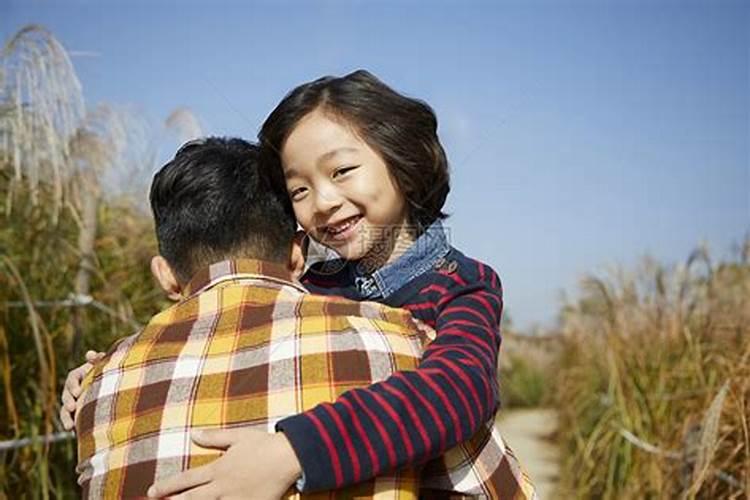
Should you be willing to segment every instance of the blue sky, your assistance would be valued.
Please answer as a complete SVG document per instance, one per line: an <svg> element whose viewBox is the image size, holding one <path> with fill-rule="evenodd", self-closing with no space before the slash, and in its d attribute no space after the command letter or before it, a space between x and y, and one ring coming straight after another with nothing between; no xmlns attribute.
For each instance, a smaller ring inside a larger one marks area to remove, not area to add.
<svg viewBox="0 0 750 500"><path fill-rule="evenodd" d="M396 89L429 102L438 113L439 132L452 165L452 189L448 206L452 242L463 252L492 264L504 280L507 310L517 326L551 325L559 309L561 289L574 295L580 276L618 263L631 267L646 253L668 263L682 262L696 245L706 241L716 257L727 256L750 230L750 3L737 1L667 1L395 2L145 2L11 2L0 0L0 33L4 41L27 22L46 25L69 50L95 54L73 58L89 105L104 101L135 106L154 120L163 120L175 107L188 106L196 113L206 133L254 137L262 120L287 91L298 84L325 74L340 74L359 68L369 69Z"/></svg>

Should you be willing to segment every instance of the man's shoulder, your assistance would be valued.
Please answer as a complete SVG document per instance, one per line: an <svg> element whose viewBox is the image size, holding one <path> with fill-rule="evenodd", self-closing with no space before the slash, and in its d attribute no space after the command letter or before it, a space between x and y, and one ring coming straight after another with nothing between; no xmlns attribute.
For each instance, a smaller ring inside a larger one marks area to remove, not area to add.
<svg viewBox="0 0 750 500"><path fill-rule="evenodd" d="M411 314L406 310L389 306L381 303L369 301L357 301L336 296L313 294L305 295L301 300L299 312L301 318L309 317L322 316L333 318L357 318L369 321L385 321L395 324L402 325L408 329L412 324Z"/></svg>
<svg viewBox="0 0 750 500"><path fill-rule="evenodd" d="M182 300L154 315L144 330L144 334L174 328L183 329L197 323L201 324L200 328L208 327L222 329L226 327L225 322L236 323L236 315L241 314L244 318L250 314L271 320L276 316L291 315L295 309L294 305L309 294L301 288L281 282L268 281L262 285L245 281L241 276L201 291ZM277 307L287 303L291 307ZM269 313L272 309L278 309L273 314ZM212 321L204 321L209 317ZM267 310L269 314L262 314Z"/></svg>
<svg viewBox="0 0 750 500"><path fill-rule="evenodd" d="M323 351L329 351L336 361L346 364L356 363L361 368L369 366L374 381L383 378L374 374L389 374L396 370L414 370L421 358L423 348L429 341L428 336L423 332L407 310L391 307L375 302L358 302L343 298L310 294L300 303L297 336L301 352L312 352L320 343L321 338L325 339Z"/></svg>

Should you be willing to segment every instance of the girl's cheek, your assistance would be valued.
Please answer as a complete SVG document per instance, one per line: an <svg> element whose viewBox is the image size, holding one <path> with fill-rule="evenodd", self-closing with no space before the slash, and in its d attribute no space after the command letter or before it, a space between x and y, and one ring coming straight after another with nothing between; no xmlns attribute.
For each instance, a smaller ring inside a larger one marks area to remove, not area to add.
<svg viewBox="0 0 750 500"><path fill-rule="evenodd" d="M294 210L295 216L299 225L306 231L310 231L314 227L311 223L311 212L307 210L300 204L299 206L294 206Z"/></svg>

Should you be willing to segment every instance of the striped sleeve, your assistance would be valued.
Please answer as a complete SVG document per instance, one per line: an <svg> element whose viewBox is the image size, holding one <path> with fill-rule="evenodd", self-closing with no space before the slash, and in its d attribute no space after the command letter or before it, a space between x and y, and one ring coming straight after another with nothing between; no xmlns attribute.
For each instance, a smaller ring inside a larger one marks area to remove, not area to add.
<svg viewBox="0 0 750 500"><path fill-rule="evenodd" d="M404 304L407 309L424 308L426 304L435 307L437 336L424 353L421 363L415 371L399 372L369 387L347 391L333 403L321 404L304 413L287 418L277 423L277 430L283 431L294 449L302 466L305 492L338 488L369 479L390 470L427 461L471 437L495 412L498 400L496 368L500 341L499 327L502 309L502 291L499 277L490 267L475 261L471 261L454 272L441 272L417 293L420 303Z"/></svg>

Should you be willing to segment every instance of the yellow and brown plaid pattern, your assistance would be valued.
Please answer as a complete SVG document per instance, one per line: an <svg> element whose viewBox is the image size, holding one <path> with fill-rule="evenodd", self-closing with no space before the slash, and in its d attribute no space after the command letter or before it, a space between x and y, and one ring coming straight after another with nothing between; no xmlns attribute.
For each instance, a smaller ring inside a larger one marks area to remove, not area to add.
<svg viewBox="0 0 750 500"><path fill-rule="evenodd" d="M428 463L422 471L420 481L421 497L438 500L467 498L493 500L539 500L530 478L511 449L501 435L497 424L494 420L484 424L471 439L452 448L439 458Z"/></svg>
<svg viewBox="0 0 750 500"><path fill-rule="evenodd" d="M383 379L395 371L415 369L420 359L423 338L405 311L376 304L312 295L290 281L289 273L283 267L250 259L217 263L195 277L188 288L189 297L154 317L143 331L117 344L86 378L83 405L76 422L79 452L78 479L85 498L122 498L144 496L149 486L156 480L218 458L217 451L200 448L189 440L192 428L225 428L249 425L272 433L277 420L335 399L344 392ZM337 492L301 495L305 498L417 498L418 478L413 469L381 477Z"/></svg>

